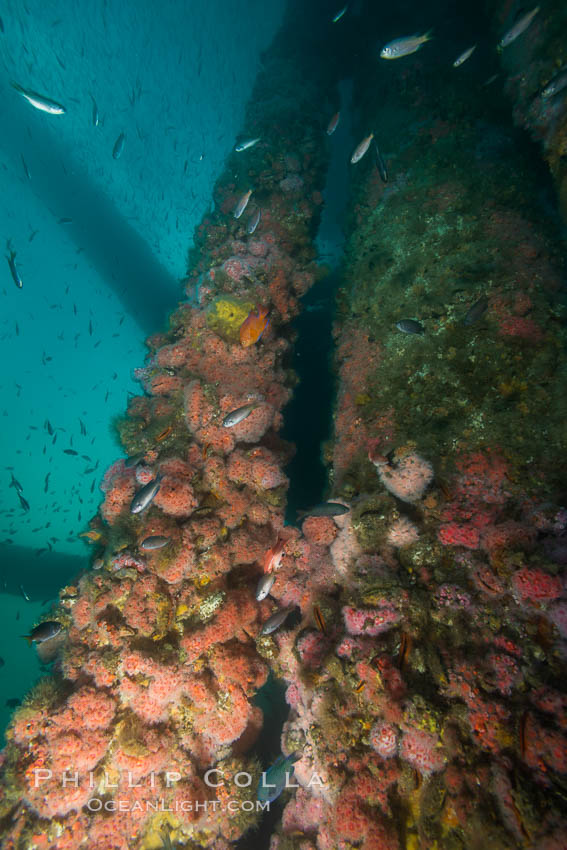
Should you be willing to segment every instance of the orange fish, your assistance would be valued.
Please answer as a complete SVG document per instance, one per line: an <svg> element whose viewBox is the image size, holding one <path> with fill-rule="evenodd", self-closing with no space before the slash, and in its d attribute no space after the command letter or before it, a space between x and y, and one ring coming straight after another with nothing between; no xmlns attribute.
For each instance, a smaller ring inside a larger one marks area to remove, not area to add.
<svg viewBox="0 0 567 850"><path fill-rule="evenodd" d="M398 663L401 670L404 670L407 664L408 658L412 648L412 640L411 636L404 632L402 632L400 643L400 646L398 658Z"/></svg>
<svg viewBox="0 0 567 850"><path fill-rule="evenodd" d="M313 613L315 621L317 627L323 634L327 634L326 624L321 611L319 607L316 604L313 608Z"/></svg>
<svg viewBox="0 0 567 850"><path fill-rule="evenodd" d="M263 567L264 573L271 573L279 568L284 552L284 548L286 541L279 536L274 546L272 547L265 553L263 561Z"/></svg>
<svg viewBox="0 0 567 850"><path fill-rule="evenodd" d="M89 531L81 533L77 536L84 538L88 538L91 542L95 542L101 539L102 535L102 532L95 530L89 530Z"/></svg>
<svg viewBox="0 0 567 850"><path fill-rule="evenodd" d="M160 442L162 441L172 432L173 428L172 426L168 426L154 438L156 442Z"/></svg>
<svg viewBox="0 0 567 850"><path fill-rule="evenodd" d="M526 730L528 719L528 713L526 709L523 713L520 719L519 734L520 747L520 751L522 758L525 758L526 750Z"/></svg>
<svg viewBox="0 0 567 850"><path fill-rule="evenodd" d="M241 345L245 348L258 342L269 323L268 314L268 308L261 306L250 311L250 312L240 327L239 333Z"/></svg>

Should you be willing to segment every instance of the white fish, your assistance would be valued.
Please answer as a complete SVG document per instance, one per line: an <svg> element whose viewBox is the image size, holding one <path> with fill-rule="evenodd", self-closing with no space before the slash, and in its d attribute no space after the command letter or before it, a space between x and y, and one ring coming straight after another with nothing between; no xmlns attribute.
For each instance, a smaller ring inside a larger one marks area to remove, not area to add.
<svg viewBox="0 0 567 850"><path fill-rule="evenodd" d="M250 148L256 145L262 138L258 137L239 143L235 148L235 152L241 152Z"/></svg>
<svg viewBox="0 0 567 850"><path fill-rule="evenodd" d="M344 15L348 9L348 4L347 4L338 12L335 15L332 19L332 23L337 23Z"/></svg>
<svg viewBox="0 0 567 850"><path fill-rule="evenodd" d="M342 503L330 501L317 504L307 510L298 510L297 515L298 519L303 519L307 517L330 517L341 516L349 512L350 508Z"/></svg>
<svg viewBox="0 0 567 850"><path fill-rule="evenodd" d="M247 232L250 236L254 233L260 221L261 217L261 211L259 208L256 213L252 216L247 225Z"/></svg>
<svg viewBox="0 0 567 850"><path fill-rule="evenodd" d="M458 67L462 65L466 61L467 61L475 50L477 45L476 44L466 50L461 54L457 58L453 63L453 67Z"/></svg>
<svg viewBox="0 0 567 850"><path fill-rule="evenodd" d="M567 87L567 71L559 74L542 90L541 95L542 99L548 99L553 97Z"/></svg>
<svg viewBox="0 0 567 850"><path fill-rule="evenodd" d="M257 402L255 403L251 403L240 407L228 413L223 419L222 424L226 428L233 427L241 422L249 416L259 405Z"/></svg>
<svg viewBox="0 0 567 850"><path fill-rule="evenodd" d="M99 115L98 108L96 102L92 94L90 96L92 100L93 105L92 112L92 123L96 128L99 124Z"/></svg>
<svg viewBox="0 0 567 850"><path fill-rule="evenodd" d="M356 148L353 153L351 157L351 164L355 164L364 156L367 151L374 136L372 132L371 134L364 138Z"/></svg>
<svg viewBox="0 0 567 850"><path fill-rule="evenodd" d="M431 39L432 30L422 35L416 34L406 37L401 37L390 42L383 47L380 53L380 57L384 59L394 59L406 56L416 52L427 42Z"/></svg>
<svg viewBox="0 0 567 850"><path fill-rule="evenodd" d="M13 281L18 288L23 288L23 282L17 268L15 260L16 258L16 252L11 249L10 243L8 240L7 247L9 253L6 257L10 270ZM21 487L17 487L18 494L21 496L22 492ZM14 479L12 475L13 481Z"/></svg>
<svg viewBox="0 0 567 850"><path fill-rule="evenodd" d="M234 218L239 219L245 210L247 206L251 196L253 190L250 189L242 196L238 202L234 211Z"/></svg>
<svg viewBox="0 0 567 850"><path fill-rule="evenodd" d="M261 631L261 635L267 635L272 633L278 629L284 622L295 606L290 606L288 607L282 608L275 612L263 625Z"/></svg>
<svg viewBox="0 0 567 850"><path fill-rule="evenodd" d="M538 14L541 7L537 6L533 9L524 15L508 30L499 43L498 48L500 50L507 46L517 39L530 25L534 17Z"/></svg>
<svg viewBox="0 0 567 850"><path fill-rule="evenodd" d="M167 545L170 541L170 538L165 536L159 535L152 535L144 539L140 544L140 548L144 550L153 550L160 549Z"/></svg>
<svg viewBox="0 0 567 850"><path fill-rule="evenodd" d="M261 601L267 597L271 590L276 580L276 573L270 573L265 575L264 575L259 579L256 590L255 597L257 601Z"/></svg>
<svg viewBox="0 0 567 850"><path fill-rule="evenodd" d="M130 509L131 513L135 514L139 513L149 506L155 497L160 488L162 478L162 474L158 474L155 479L149 482L136 493L132 501Z"/></svg>
<svg viewBox="0 0 567 850"><path fill-rule="evenodd" d="M15 90L23 96L32 106L41 111L54 115L66 114L66 110L64 106L57 102L49 98L39 94L31 90L27 90L12 80L11 84Z"/></svg>

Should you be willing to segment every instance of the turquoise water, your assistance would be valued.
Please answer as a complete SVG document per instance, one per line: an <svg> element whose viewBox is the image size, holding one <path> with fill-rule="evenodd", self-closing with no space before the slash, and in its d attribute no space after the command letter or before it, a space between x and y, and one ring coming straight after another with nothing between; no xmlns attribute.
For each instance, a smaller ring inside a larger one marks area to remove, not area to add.
<svg viewBox="0 0 567 850"><path fill-rule="evenodd" d="M244 106L260 65L260 58L281 20L284 0L248 2L246 16L237 0L210 2L30 2L3 3L0 13L5 33L0 34L0 93L3 114L0 144L0 238L3 255L13 249L24 288L14 286L7 261L2 260L0 276L0 346L2 409L2 484L0 491L0 544L3 678L7 698L21 696L38 673L36 657L17 636L33 625L42 604L86 562L87 546L78 536L99 507L101 474L119 452L109 423L125 408L128 393L138 391L132 372L143 363L145 333L164 327L168 310L177 304L194 229L211 203L212 185L242 126ZM66 115L48 115L31 107L10 85L11 80L65 105ZM12 469L31 510L25 513L9 480ZM125 133L124 149L117 160L112 155L119 134ZM8 712L0 700L0 724L6 723ZM31 601L23 599L20 583Z"/></svg>

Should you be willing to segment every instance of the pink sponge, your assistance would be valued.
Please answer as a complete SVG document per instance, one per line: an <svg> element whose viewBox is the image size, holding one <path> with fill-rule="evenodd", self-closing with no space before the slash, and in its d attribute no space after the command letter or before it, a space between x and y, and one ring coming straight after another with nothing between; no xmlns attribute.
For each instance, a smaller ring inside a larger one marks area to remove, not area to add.
<svg viewBox="0 0 567 850"><path fill-rule="evenodd" d="M302 530L305 537L311 544L329 546L333 542L338 533L338 529L332 518L311 516L306 518L302 525Z"/></svg>
<svg viewBox="0 0 567 850"><path fill-rule="evenodd" d="M528 602L535 603L551 601L559 598L562 594L563 590L563 586L561 578L552 575L539 568L535 568L523 567L514 574L512 581L515 595L520 602Z"/></svg>
<svg viewBox="0 0 567 850"><path fill-rule="evenodd" d="M236 483L244 483L256 490L267 490L288 482L287 478L282 471L276 458L270 450L257 448L251 452L246 452L239 450L233 451L229 458L227 469L230 480Z"/></svg>
<svg viewBox="0 0 567 850"><path fill-rule="evenodd" d="M395 496L405 502L414 502L421 498L426 489L432 481L434 474L432 465L416 453L411 452L402 456L394 465L390 465L385 458L376 455L373 461L377 468L379 478L385 487Z"/></svg>
<svg viewBox="0 0 567 850"><path fill-rule="evenodd" d="M344 606L342 611L347 631L352 635L358 635L362 634L370 636L375 636L384 632L400 622L400 614L389 603L380 608L370 608L356 609L350 606Z"/></svg>
<svg viewBox="0 0 567 850"><path fill-rule="evenodd" d="M190 465L177 458L170 458L161 464L160 473L163 477L160 487L154 499L154 504L168 515L178 517L189 516L199 504L189 481L195 472Z"/></svg>
<svg viewBox="0 0 567 850"><path fill-rule="evenodd" d="M372 728L370 732L370 742L373 749L383 758L390 758L396 755L398 748L398 735L397 728L393 725L379 720Z"/></svg>
<svg viewBox="0 0 567 850"><path fill-rule="evenodd" d="M113 697L103 691L88 687L83 687L74 693L69 699L67 704L75 713L77 718L81 720L82 725L89 729L104 728L109 726L114 716L116 708L116 703Z"/></svg>
<svg viewBox="0 0 567 850"><path fill-rule="evenodd" d="M224 746L237 740L245 731L250 717L251 705L240 687L234 683L227 683L223 688L221 701L213 710L195 714L193 724L195 730L208 737L218 746Z"/></svg>
<svg viewBox="0 0 567 850"><path fill-rule="evenodd" d="M105 499L100 509L102 517L110 524L116 521L118 517L131 501L135 491L135 478L133 470L125 470L123 466L122 460L108 471L101 487L105 493Z"/></svg>
<svg viewBox="0 0 567 850"><path fill-rule="evenodd" d="M323 821L324 811L324 803L321 797L315 797L302 788L299 788L286 807L283 813L282 820L282 825L285 833L291 833L299 830L303 832L312 831L316 831L319 825Z"/></svg>
<svg viewBox="0 0 567 850"><path fill-rule="evenodd" d="M201 384L199 380L192 380L186 387L183 394L185 419L189 429L194 432L199 428L207 424L212 420L214 412L213 406L207 399Z"/></svg>
<svg viewBox="0 0 567 850"><path fill-rule="evenodd" d="M79 775L83 775L94 769L106 753L108 745L108 736L104 732L80 730L80 734L70 731L66 733L59 735L51 741L52 750L51 759L51 768L56 775L69 771L78 771Z"/></svg>
<svg viewBox="0 0 567 850"><path fill-rule="evenodd" d="M403 516L393 522L388 531L387 538L387 542L394 547L399 548L410 545L418 540L419 536L419 532L416 526L411 520Z"/></svg>
<svg viewBox="0 0 567 850"><path fill-rule="evenodd" d="M60 782L35 783L35 774L26 772L26 794L30 807L34 810L43 818L49 819L66 815L73 811L80 811L94 793L87 776L80 777L77 784L69 784L65 786Z"/></svg>
<svg viewBox="0 0 567 850"><path fill-rule="evenodd" d="M403 734L400 750L400 756L411 764L425 775L441 770L445 762L443 750L439 748L439 742L437 736L417 729L410 729Z"/></svg>
<svg viewBox="0 0 567 850"><path fill-rule="evenodd" d="M440 525L438 531L438 538L443 545L448 545L461 546L473 549L477 549L480 544L480 533L478 529L469 525L453 522Z"/></svg>

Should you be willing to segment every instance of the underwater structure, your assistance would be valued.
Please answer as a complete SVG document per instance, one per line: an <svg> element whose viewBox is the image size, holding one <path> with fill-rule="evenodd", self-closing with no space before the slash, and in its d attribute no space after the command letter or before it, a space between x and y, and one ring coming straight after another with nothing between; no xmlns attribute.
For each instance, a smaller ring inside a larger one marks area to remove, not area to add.
<svg viewBox="0 0 567 850"><path fill-rule="evenodd" d="M338 376L334 438L326 447L332 498L351 507L348 517L308 518L303 525L304 544L325 579L318 589L311 629L281 639L279 659L292 712L283 733L284 752L303 751L294 773L301 787L284 809L281 833L271 847L456 848L558 848L566 845L565 802L567 739L565 732L565 403L564 264L556 249L559 224L548 217L540 194L543 170L533 167L534 150L520 141L502 112L502 100L487 98L477 76L448 76L447 49L433 57L424 50L402 70L385 62L377 80L369 59L354 76L355 107L364 155L353 166L353 193L335 335ZM306 787L312 771L326 779L324 789Z"/></svg>
<svg viewBox="0 0 567 850"><path fill-rule="evenodd" d="M226 848L252 846L259 836L271 850L394 850L426 848L555 850L567 846L567 695L565 691L567 516L565 484L565 288L560 227L546 170L533 146L515 127L472 56L455 66L461 41L489 25L470 9L457 28L441 1L431 11L448 23L437 50L428 44L395 62L381 61L372 45L404 31L402 10L392 11L387 25L363 4L349 15L321 2L306 11L292 2L254 89L240 142L215 186L215 208L200 224L184 281L187 297L171 315L167 331L149 336L147 362L136 373L142 389L115 425L124 454L104 475L102 505L86 531L92 550L90 569L64 589L36 641L38 652L55 667L14 713L1 766L0 828L5 848ZM355 147L351 161L351 194L334 332L336 385L332 437L322 449L328 472L327 498L294 524L285 524L287 471L294 448L279 435L297 376L290 367L294 333L290 323L301 310L301 296L327 273L315 254L315 239L337 106L339 80L352 76ZM271 675L284 683L289 714L280 739L289 777L273 834L262 836L261 754L255 749L265 718L254 698ZM504 33L507 24L497 17L493 32ZM495 37L489 61L498 68Z"/></svg>
<svg viewBox="0 0 567 850"><path fill-rule="evenodd" d="M529 25L500 55L501 72L504 77L504 88L513 105L513 117L516 124L526 129L538 143L556 186L559 210L563 218L567 222L567 178L566 151L567 121L564 108L565 94L567 87L567 58L565 54L564 37L567 20L567 11L561 2L553 2L544 8L539 8ZM503 31L514 24L517 12L506 3L492 2L488 4L494 31Z"/></svg>
<svg viewBox="0 0 567 850"><path fill-rule="evenodd" d="M187 300L171 315L168 332L149 337L147 364L136 373L144 392L130 399L126 415L115 424L126 456L108 468L101 486L105 498L85 535L92 545L91 570L61 591L48 636L31 631L43 661L56 659L57 677L44 679L16 712L9 731L3 766L2 831L4 846L78 846L83 842L100 847L161 846L166 815L145 810L158 793L167 807L176 808L175 800L194 800L174 832L200 846L224 847L257 821L256 809L211 806L232 798L233 776L248 774L254 782L240 789L243 803L255 799L260 763L247 755L262 725L262 712L251 699L266 680L275 646L271 637L256 638L276 606L272 600L257 601L254 590L261 574L258 563L276 545L283 526L287 480L283 467L294 449L277 435L294 376L285 364L289 344L284 331L318 272L313 242L325 171L319 111L305 117L326 94L323 75L307 86L285 49L285 31L267 58L244 123L252 143L235 152L215 189L215 212L205 218L196 235L186 280ZM212 767L225 779L214 788L207 786L202 777ZM295 79L293 98L272 93L276 80L287 86Z"/></svg>

